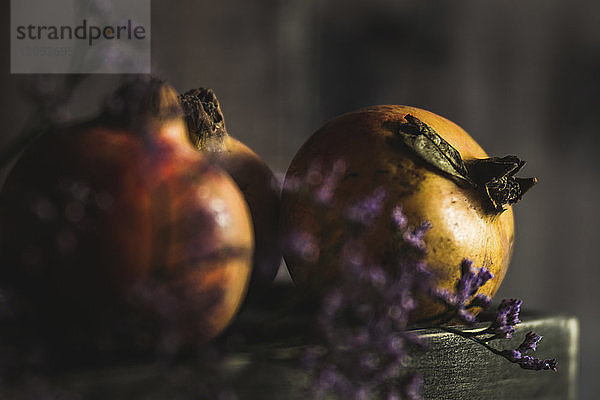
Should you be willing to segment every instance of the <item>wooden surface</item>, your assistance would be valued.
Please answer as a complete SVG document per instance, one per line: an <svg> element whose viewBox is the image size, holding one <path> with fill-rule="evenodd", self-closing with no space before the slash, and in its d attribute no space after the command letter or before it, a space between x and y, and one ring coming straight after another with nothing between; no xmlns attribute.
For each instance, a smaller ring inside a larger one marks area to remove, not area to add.
<svg viewBox="0 0 600 400"><path fill-rule="evenodd" d="M516 332L511 340L502 340L492 343L493 347L500 349L516 348L530 329L543 336L535 355L539 358L558 358L558 372L522 370L518 365L510 363L505 359L492 353L478 344L453 334L434 330L422 331L422 335L431 343L431 349L421 356L414 357L410 365L422 372L425 382L424 399L557 399L576 399L576 393L578 322L576 318L562 316L524 317L524 322L519 325Z"/></svg>
<svg viewBox="0 0 600 400"><path fill-rule="evenodd" d="M308 399L307 389L311 380L310 372L303 368L300 361L304 348L301 320L295 320L285 337L272 337L262 341L236 346L229 343L226 352L199 355L197 359L176 363L150 363L62 373L49 375L27 374L16 381L2 380L0 384L0 399L169 399ZM543 336L535 356L542 358L556 357L559 361L559 372L524 370L470 340L436 329L429 329L416 331L429 345L428 351L414 353L407 366L421 372L425 383L423 395L425 399L548 399L574 400L576 396L578 322L576 318L561 316L524 317L512 340L502 340L494 347L504 349L518 347L527 331L533 330ZM228 342L239 340L230 331Z"/></svg>

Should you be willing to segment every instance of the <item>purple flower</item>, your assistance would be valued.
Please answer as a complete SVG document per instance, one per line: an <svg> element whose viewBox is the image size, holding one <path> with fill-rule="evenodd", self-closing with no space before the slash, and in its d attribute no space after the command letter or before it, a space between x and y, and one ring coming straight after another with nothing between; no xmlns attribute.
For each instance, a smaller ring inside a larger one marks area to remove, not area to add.
<svg viewBox="0 0 600 400"><path fill-rule="evenodd" d="M536 350L538 342L543 338L535 332L530 331L526 334L522 343L515 349L509 349L500 351L492 348L487 343L493 339L511 338L515 330L515 326L520 323L519 316L522 301L518 299L504 299L499 306L494 320L487 329L473 333L463 333L455 330L453 331L464 337L480 337L479 341L496 354L501 355L509 361L518 364L522 369L539 370L557 370L557 363L556 359L539 359L525 354L528 352Z"/></svg>
<svg viewBox="0 0 600 400"><path fill-rule="evenodd" d="M303 259L305 262L314 263L318 261L320 257L320 249L316 239L309 233L305 231L301 231L290 235L284 243L284 244L291 253Z"/></svg>
<svg viewBox="0 0 600 400"><path fill-rule="evenodd" d="M478 272L471 286L471 295L475 294L479 287L483 286L487 281L491 280L494 276L489 269L482 267Z"/></svg>
<svg viewBox="0 0 600 400"><path fill-rule="evenodd" d="M407 355L407 344L423 347L422 343L407 331L408 313L415 308L414 289L431 281L423 259L424 253L423 235L430 225L425 223L414 229L410 229L400 208L396 208L392 214L396 228L397 246L400 253L395 265L378 265L369 260L367 251L361 239L361 234L370 230L377 218L381 217L385 191L378 189L370 196L347 210L347 219L360 223L351 225L348 231L348 237L340 251L340 263L345 273L341 275L338 285L324 298L317 320L319 330L324 340L324 352L308 351L306 357L307 363L316 376L313 388L318 393L328 392L336 394L340 398L400 398L419 399L422 382L418 375L408 374L404 367ZM408 249L420 251L404 251Z"/></svg>
<svg viewBox="0 0 600 400"><path fill-rule="evenodd" d="M305 174L299 176L285 175L285 177L277 177L284 184L278 187L283 187L283 191L295 193L302 192L311 196L309 200L320 206L326 206L332 198L337 185L343 176L346 169L346 163L342 160L336 160L330 170L323 172L323 160L319 158L310 163Z"/></svg>
<svg viewBox="0 0 600 400"><path fill-rule="evenodd" d="M472 261L464 258L461 264L461 277L456 284L456 292L461 301L465 302L478 291L478 289L482 286L489 280L493 278L493 274L483 266L478 271L472 267Z"/></svg>
<svg viewBox="0 0 600 400"><path fill-rule="evenodd" d="M414 248L424 253L426 252L426 245L424 241L424 234L431 228L431 224L429 222L425 222L420 225L414 229L404 231L402 237L405 242L410 245Z"/></svg>
<svg viewBox="0 0 600 400"><path fill-rule="evenodd" d="M472 266L473 262L465 258L461 264L461 276L455 285L454 292L445 289L433 288L431 295L446 304L449 309L454 311L454 315L464 322L471 324L476 320L473 314L467 310L476 307L488 307L492 300L486 295L476 293L487 281L493 278L493 274L489 270L484 267L477 269Z"/></svg>
<svg viewBox="0 0 600 400"><path fill-rule="evenodd" d="M358 222L366 226L369 226L373 224L380 214L382 209L384 200L386 196L386 191L382 188L377 188L373 194L363 200L352 206L347 211L347 216L350 221Z"/></svg>
<svg viewBox="0 0 600 400"><path fill-rule="evenodd" d="M326 204L330 202L333 197L335 189L346 170L346 163L342 160L335 161L331 170L322 180L321 186L317 190L316 195L316 201L322 204Z"/></svg>
<svg viewBox="0 0 600 400"><path fill-rule="evenodd" d="M325 317L333 317L343 305L345 300L342 291L338 288L331 291L324 299L321 311Z"/></svg>
<svg viewBox="0 0 600 400"><path fill-rule="evenodd" d="M557 363L556 359L547 359L545 360L536 358L529 356L521 356L523 357L519 360L517 362L521 368L531 370L550 370L557 371Z"/></svg>
<svg viewBox="0 0 600 400"><path fill-rule="evenodd" d="M520 308L523 300L515 299L503 299L499 306L494 320L485 333L492 333L495 335L489 340L501 338L511 338L515 330L514 326L521 322L519 319Z"/></svg>
<svg viewBox="0 0 600 400"><path fill-rule="evenodd" d="M381 267L373 266L367 270L368 279L374 286L383 287L388 283L388 278L386 273Z"/></svg>
<svg viewBox="0 0 600 400"><path fill-rule="evenodd" d="M538 343L543 338L534 332L528 331L522 344L516 349L504 350L499 353L511 362L516 363L523 369L536 370L550 370L557 371L557 363L556 359L540 359L524 354L529 351L535 351Z"/></svg>
<svg viewBox="0 0 600 400"><path fill-rule="evenodd" d="M423 384L423 380L421 376L417 374L412 374L404 383L404 398L411 400L416 400L421 399L421 393Z"/></svg>
<svg viewBox="0 0 600 400"><path fill-rule="evenodd" d="M536 349L537 344L542 338L542 337L534 332L530 331L526 334L526 336L523 342L518 348L519 349L516 349L522 353L524 353L528 351L535 351Z"/></svg>
<svg viewBox="0 0 600 400"><path fill-rule="evenodd" d="M476 316L463 307L458 307L456 311L456 316L462 321L468 324L473 324L477 321Z"/></svg>
<svg viewBox="0 0 600 400"><path fill-rule="evenodd" d="M406 230L408 223L408 222L407 218L403 211L401 206L399 205L398 205L393 209L392 214L392 220L396 226L397 229L402 232L402 231Z"/></svg>
<svg viewBox="0 0 600 400"><path fill-rule="evenodd" d="M520 359L521 361L522 356L521 352L515 349L508 349L510 350L505 350L501 352L502 355L510 361L514 363L519 361Z"/></svg>
<svg viewBox="0 0 600 400"><path fill-rule="evenodd" d="M400 234L402 241L415 249L424 253L426 252L426 245L424 241L424 234L431 228L431 224L429 221L425 221L415 228L411 229L408 225L408 220L400 205L397 205L392 211L392 221L396 229Z"/></svg>
<svg viewBox="0 0 600 400"><path fill-rule="evenodd" d="M477 320L470 310L476 307L487 308L492 300L486 295L476 293L494 276L488 268L474 268L472 261L465 259L460 263L461 275L452 290L432 287L432 275L425 262L426 247L424 237L431 226L427 221L411 228L401 206L394 207L390 215L383 214L386 191L380 187L370 195L343 211L348 228L339 242L335 257L344 273L340 275L336 286L323 300L317 318L317 325L323 341L322 346L313 346L307 350L305 361L315 377L312 388L318 394L330 393L342 398L420 399L423 382L420 376L404 369L408 345L425 346L415 335L407 331L409 313L416 308L415 291L429 293L447 305L449 320L455 317L471 324ZM379 265L369 258L369 252L364 241L364 234L372 234L377 218L390 218L394 228L393 252L397 256L390 264ZM316 193L308 198L326 212L333 207L330 203L338 182L345 170L345 164L339 162L329 174L323 174L319 165L314 164L304 180ZM511 336L519 319L521 300L504 300L499 308L496 318L487 329L473 333L464 333L464 337L492 336L480 341L485 347L490 339ZM524 357L522 352L535 348L539 338L530 333L519 349L500 351L490 349L524 368L552 369L556 365L554 360L539 360ZM329 259L332 255L319 253L319 249L313 249L313 237L298 234L292 242L299 254L316 254L315 262Z"/></svg>

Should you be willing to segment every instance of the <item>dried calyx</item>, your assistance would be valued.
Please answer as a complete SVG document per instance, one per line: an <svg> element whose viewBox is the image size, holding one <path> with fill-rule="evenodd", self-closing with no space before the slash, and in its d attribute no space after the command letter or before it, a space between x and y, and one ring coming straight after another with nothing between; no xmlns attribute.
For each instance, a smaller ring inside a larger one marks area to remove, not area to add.
<svg viewBox="0 0 600 400"><path fill-rule="evenodd" d="M179 99L185 115L190 139L197 149L209 151L221 151L225 150L224 140L228 135L226 129L223 115L220 104L213 90L208 88L197 88L189 91L180 96Z"/></svg>
<svg viewBox="0 0 600 400"><path fill-rule="evenodd" d="M412 115L408 114L403 118L407 121L397 125L397 132L407 146L419 156L433 166L444 172L460 182L470 185L480 192L487 201L490 211L500 213L505 210L504 206L516 203L537 182L537 178L519 178L514 175L525 165L524 161L515 156L496 157L480 159L463 160L458 151L440 136L430 127Z"/></svg>

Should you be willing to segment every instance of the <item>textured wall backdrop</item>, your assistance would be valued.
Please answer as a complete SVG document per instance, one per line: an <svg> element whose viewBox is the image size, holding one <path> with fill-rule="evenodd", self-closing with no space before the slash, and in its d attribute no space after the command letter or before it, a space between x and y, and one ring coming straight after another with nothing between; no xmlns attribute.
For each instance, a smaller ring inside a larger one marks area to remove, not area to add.
<svg viewBox="0 0 600 400"><path fill-rule="evenodd" d="M514 260L498 297L520 297L529 309L575 314L581 319L580 399L591 398L600 391L599 342L600 320L595 296L600 282L600 263L597 255L600 236L600 168L596 155L599 143L600 110L600 3L578 0L479 1L471 0L425 2L421 0L325 1L308 0L206 1L152 1L152 72L172 82L181 91L197 86L212 86L221 99L230 132L251 146L275 169L283 172L297 149L312 132L332 116L366 105L389 103L415 105L441 114L463 126L492 155L516 154L529 161L524 173L537 176L541 181L516 208L517 238ZM2 59L1 84L4 95L0 100L2 128L0 146L5 146L18 135L29 119L28 99L23 88L30 77L9 75L9 59ZM77 117L90 113L101 98L119 81L120 76L93 76L86 80L67 109ZM9 2L3 2L1 13L6 28ZM2 38L3 54L8 55L8 38Z"/></svg>

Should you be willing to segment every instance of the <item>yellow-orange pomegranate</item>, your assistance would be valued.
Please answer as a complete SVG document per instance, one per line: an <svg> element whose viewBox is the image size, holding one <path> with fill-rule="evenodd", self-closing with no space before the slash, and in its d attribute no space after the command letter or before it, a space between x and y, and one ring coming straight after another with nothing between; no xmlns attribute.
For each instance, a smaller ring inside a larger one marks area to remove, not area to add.
<svg viewBox="0 0 600 400"><path fill-rule="evenodd" d="M496 276L478 291L491 297L495 294L508 268L513 248L514 237L513 212L511 206L535 181L502 176L494 177L489 185L474 182L468 177L460 177L444 171L448 160L440 156L439 147L431 153L431 143L420 133L434 131L458 152L467 166L471 160L488 158L486 152L458 125L433 113L413 107L389 105L364 108L333 119L312 135L295 156L287 172L282 197L281 223L283 235L291 240L284 248L284 258L294 281L304 291L320 296L334 284L338 276L345 273L341 251L347 248L348 213L352 206L378 193L382 199L382 207L374 227L363 232L360 242L365 263L393 268L395 259L392 211L399 204L407 217L409 225L415 227L428 220L432 227L423 237L428 249L425 260L438 287L452 290L459 277L463 258L471 259L477 267L487 267ZM433 317L443 310L442 305L428 299L420 299L418 307L412 316L415 321ZM492 159L492 165L474 169L473 174L478 180L507 159ZM325 206L319 199L325 189L332 192ZM335 173L335 187L326 188ZM499 190L498 183L504 184L511 192ZM452 150L441 143L442 149L452 156ZM308 242L298 244L298 235ZM414 148L420 148L426 158Z"/></svg>

